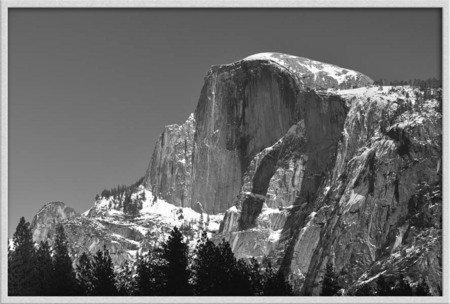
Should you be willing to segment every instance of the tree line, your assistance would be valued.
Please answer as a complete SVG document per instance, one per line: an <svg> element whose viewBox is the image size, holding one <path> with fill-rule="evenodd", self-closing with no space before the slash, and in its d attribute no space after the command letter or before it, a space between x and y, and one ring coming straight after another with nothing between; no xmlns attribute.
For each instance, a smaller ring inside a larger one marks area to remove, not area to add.
<svg viewBox="0 0 450 304"><path fill-rule="evenodd" d="M106 198L107 199L111 197L116 198L118 198L125 194L125 196L130 195L137 190L138 187L143 183L144 179L144 177L142 177L136 182L129 186L123 185L118 185L117 187L109 189L105 189L101 192L100 196L98 193L95 197L96 201L97 200L102 197Z"/></svg>
<svg viewBox="0 0 450 304"><path fill-rule="evenodd" d="M109 251L105 247L92 256L87 252L82 253L74 267L69 254L67 239L62 225L58 224L52 248L47 242L42 242L38 245L33 242L30 225L22 216L13 237L13 248L8 248L8 295L13 296L191 296L250 296L254 295L275 296L293 295L292 288L281 271L273 269L269 263L265 268L253 258L248 262L235 257L228 242L213 243L204 232L194 250L190 252L187 242L178 228L174 227L167 241L160 246L138 257L135 263L125 262L119 267L114 267Z"/></svg>
<svg viewBox="0 0 450 304"><path fill-rule="evenodd" d="M423 91L427 89L428 88L432 88L436 89L438 88L442 88L442 81L436 78L430 78L426 79L418 79L402 80L398 80L388 81L384 79L381 79L374 81L374 85L380 85L401 86L408 85L419 88Z"/></svg>
<svg viewBox="0 0 450 304"><path fill-rule="evenodd" d="M270 263L264 266L252 257L249 262L235 257L228 242L213 243L204 232L194 250L190 251L184 236L178 228L174 227L168 239L158 247L143 254L133 263L126 261L119 267L114 267L109 251L104 247L93 255L83 251L74 267L68 248L68 241L62 225L57 225L52 248L47 242L42 242L38 245L33 242L30 225L22 216L13 236L13 248L8 247L8 296L193 296L285 296L294 295L293 289L281 271L273 269ZM430 289L423 279L414 289L401 273L388 283L383 275L369 283L361 284L347 292L346 296L431 296ZM332 263L328 261L321 284L321 296L340 296L343 291Z"/></svg>

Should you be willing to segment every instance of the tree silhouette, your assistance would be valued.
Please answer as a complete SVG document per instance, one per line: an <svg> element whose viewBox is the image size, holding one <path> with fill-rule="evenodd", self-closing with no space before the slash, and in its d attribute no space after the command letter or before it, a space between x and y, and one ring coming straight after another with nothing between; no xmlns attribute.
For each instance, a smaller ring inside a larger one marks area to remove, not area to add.
<svg viewBox="0 0 450 304"><path fill-rule="evenodd" d="M117 290L115 284L115 277L114 270L111 258L108 251L104 245L103 251L98 250L94 257L93 264L93 272L92 270L93 278L93 287L92 294L95 296L112 296L117 295Z"/></svg>
<svg viewBox="0 0 450 304"><path fill-rule="evenodd" d="M264 278L264 273L261 268L260 265L256 259L252 257L250 260L249 272L249 276L251 284L251 287L253 295L261 295L263 294L264 282L265 276Z"/></svg>
<svg viewBox="0 0 450 304"><path fill-rule="evenodd" d="M135 287L135 294L141 296L158 296L165 295L167 291L166 286L166 276L164 271L166 268L166 261L161 258L161 251L158 247L151 252L147 254L140 257L137 264L137 271Z"/></svg>
<svg viewBox="0 0 450 304"><path fill-rule="evenodd" d="M196 257L193 264L194 290L196 295L202 295L209 296L220 295L220 287L221 281L219 277L223 275L219 271L220 267L219 262L220 264L219 257L220 253L217 247L207 237L206 233L204 233L198 243L196 249Z"/></svg>
<svg viewBox="0 0 450 304"><path fill-rule="evenodd" d="M392 292L390 287L386 281L384 276L382 275L380 275L377 280L376 295L379 296L390 296Z"/></svg>
<svg viewBox="0 0 450 304"><path fill-rule="evenodd" d="M54 242L54 246L53 267L54 271L53 275L54 281L54 295L59 296L63 296L74 295L76 290L76 286L75 275L74 270L72 265L72 261L69 255L68 248L68 242L62 224L58 224L56 228L56 234Z"/></svg>
<svg viewBox="0 0 450 304"><path fill-rule="evenodd" d="M130 261L125 260L125 261L118 270L116 274L116 286L118 293L119 296L126 296L133 295L135 291L134 290L134 284L132 266L129 262Z"/></svg>
<svg viewBox="0 0 450 304"><path fill-rule="evenodd" d="M183 241L183 236L176 226L174 227L167 241L162 246L162 251L161 256L166 262L165 272L166 276L166 294L169 294L173 296L183 296L192 295L192 288L189 282L190 273L188 269L188 245Z"/></svg>
<svg viewBox="0 0 450 304"><path fill-rule="evenodd" d="M83 296L89 296L93 295L93 274L92 263L90 257L84 251L80 257L77 264L76 269L77 294Z"/></svg>
<svg viewBox="0 0 450 304"><path fill-rule="evenodd" d="M232 296L253 295L253 289L250 280L250 276L251 270L250 266L243 261L236 260L228 242L223 241L217 246L207 238L205 231L200 239L196 249L196 257L193 264L193 276L195 295L218 296Z"/></svg>
<svg viewBox="0 0 450 304"><path fill-rule="evenodd" d="M8 266L8 296L23 296L36 295L38 287L38 275L36 267L36 256L29 222L25 221L24 217L21 217L19 223L13 236L13 244L14 250L11 251Z"/></svg>
<svg viewBox="0 0 450 304"><path fill-rule="evenodd" d="M429 287L424 279L422 279L420 283L418 285L416 291L416 296L431 296L431 293Z"/></svg>
<svg viewBox="0 0 450 304"><path fill-rule="evenodd" d="M293 295L293 291L291 286L285 279L284 275L280 270L276 272L272 269L270 262L266 270L265 276L265 280L263 292L263 296L288 296Z"/></svg>
<svg viewBox="0 0 450 304"><path fill-rule="evenodd" d="M54 274L53 263L50 251L50 247L47 241L41 241L40 245L36 252L36 267L38 274L39 279L38 282L37 295L46 296L53 295Z"/></svg>
<svg viewBox="0 0 450 304"><path fill-rule="evenodd" d="M359 286L359 287L354 293L353 295L356 296L374 296L375 294L375 293L371 285L369 284L365 284L361 286Z"/></svg>
<svg viewBox="0 0 450 304"><path fill-rule="evenodd" d="M412 289L405 277L401 273L400 275L397 282L392 291L392 295L395 296L412 296Z"/></svg>
<svg viewBox="0 0 450 304"><path fill-rule="evenodd" d="M337 276L335 273L333 264L330 260L326 265L326 267L324 277L322 281L322 287L321 296L332 296L336 295L340 288L337 281Z"/></svg>

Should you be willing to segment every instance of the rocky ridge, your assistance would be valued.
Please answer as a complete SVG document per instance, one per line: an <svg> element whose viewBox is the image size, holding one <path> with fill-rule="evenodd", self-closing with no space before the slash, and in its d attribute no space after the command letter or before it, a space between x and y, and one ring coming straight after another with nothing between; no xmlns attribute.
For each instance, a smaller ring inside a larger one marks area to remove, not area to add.
<svg viewBox="0 0 450 304"><path fill-rule="evenodd" d="M238 257L256 257L280 266L299 294L316 295L320 292L320 284L327 261L332 260L340 277L340 283L348 292L363 283L374 282L378 275L384 274L389 280L395 272L402 271L412 283L425 279L435 295L440 293L442 268L442 200L441 196L442 118L437 100L424 101L419 90L409 87L375 87L370 78L360 73L300 57L276 53L261 53L227 65L213 66L207 74L196 110L183 125L167 126L157 143L142 186L133 195L133 199L142 201L138 216L130 217L123 212L123 199L100 198L90 210L81 215L62 219L78 249L93 251L105 244L111 248L116 263L129 258L159 239L151 233L170 230L173 225L184 225L197 234L205 227L205 219L200 225L201 213L209 214L207 229L215 240L227 239Z"/></svg>

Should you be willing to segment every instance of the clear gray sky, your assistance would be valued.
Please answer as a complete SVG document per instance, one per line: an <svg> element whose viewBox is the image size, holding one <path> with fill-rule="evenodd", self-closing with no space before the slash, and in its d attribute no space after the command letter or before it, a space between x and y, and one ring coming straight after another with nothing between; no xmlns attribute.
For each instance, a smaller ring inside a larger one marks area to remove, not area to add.
<svg viewBox="0 0 450 304"><path fill-rule="evenodd" d="M165 124L182 123L195 108L203 82L203 78L211 65L233 62L255 53L270 51L287 53L334 64L359 71L375 79L382 78L404 80L415 78L441 77L441 11L434 9L358 9L82 9L9 9L9 18L9 235L13 233L21 215L29 221L46 202L60 200L81 213L92 206L95 194L119 184L131 184L144 175L152 154L154 145Z"/></svg>

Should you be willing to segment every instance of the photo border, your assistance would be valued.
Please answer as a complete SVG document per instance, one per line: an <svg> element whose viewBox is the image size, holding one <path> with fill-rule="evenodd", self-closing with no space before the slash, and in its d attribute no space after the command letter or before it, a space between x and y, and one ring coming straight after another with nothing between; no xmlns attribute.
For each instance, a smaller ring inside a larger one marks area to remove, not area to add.
<svg viewBox="0 0 450 304"><path fill-rule="evenodd" d="M7 250L8 228L8 63L8 8L442 8L442 78L444 98L443 107L443 118L448 117L449 113L449 74L448 58L449 50L449 0L374 0L370 1L344 0L329 1L323 0L310 1L280 0L244 0L156 0L152 1L136 0L29 0L2 0L0 13L1 49L0 65L1 69L0 79L1 107L1 123L0 127L1 137L1 207L0 211L1 223L0 245L1 293L0 303L125 303L273 303L449 303L449 229L448 224L449 208L443 203L443 252L442 256L443 272L443 296L429 297L297 297L140 297L8 297L7 292ZM449 162L443 160L443 185L442 189L443 201L448 201L449 177ZM447 119L443 119L443 143L442 152L444 156L448 152L449 144L449 124Z"/></svg>

